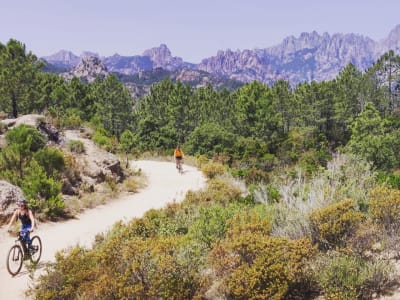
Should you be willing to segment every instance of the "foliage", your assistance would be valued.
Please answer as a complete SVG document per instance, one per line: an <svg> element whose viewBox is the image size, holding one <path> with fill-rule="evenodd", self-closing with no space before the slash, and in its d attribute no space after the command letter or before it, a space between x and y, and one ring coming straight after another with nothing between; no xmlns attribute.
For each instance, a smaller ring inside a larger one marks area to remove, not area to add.
<svg viewBox="0 0 400 300"><path fill-rule="evenodd" d="M399 147L398 136L398 132L395 130L389 130L389 125L386 120L382 119L377 111L371 103L367 103L365 109L354 121L351 126L351 138L347 146L352 152L374 163L377 168L386 169L390 169L398 166L399 157L398 152Z"/></svg>
<svg viewBox="0 0 400 300"><path fill-rule="evenodd" d="M359 212L353 200L347 199L318 210L313 211L310 216L311 226L314 241L323 249L332 249L345 246L348 238L353 235L356 230L365 217L363 213Z"/></svg>
<svg viewBox="0 0 400 300"><path fill-rule="evenodd" d="M34 54L26 51L25 45L11 38L6 45L0 44L0 111L5 111L11 118L16 118L21 114L25 114L42 109L38 94L38 87L40 80L40 69L43 65Z"/></svg>
<svg viewBox="0 0 400 300"><path fill-rule="evenodd" d="M83 142L78 140L70 140L68 143L68 147L69 151L79 154L84 153L85 151L85 147Z"/></svg>
<svg viewBox="0 0 400 300"><path fill-rule="evenodd" d="M83 122L81 118L80 113L77 109L70 108L68 109L67 109L65 114L62 116L61 121L61 127L65 129L78 129L82 126Z"/></svg>
<svg viewBox="0 0 400 300"><path fill-rule="evenodd" d="M217 124L207 123L203 125L196 127L193 132L189 134L186 141L185 146L189 153L200 154L206 155L210 157L215 153L221 152L224 149L228 149L232 147L235 136L224 128Z"/></svg>
<svg viewBox="0 0 400 300"><path fill-rule="evenodd" d="M63 171L65 167L64 156L63 152L59 149L55 147L48 147L41 149L34 153L33 158L37 161L40 166L42 166L48 176L55 178L58 178Z"/></svg>
<svg viewBox="0 0 400 300"><path fill-rule="evenodd" d="M389 288L392 283L394 278L393 273L394 271L392 266L385 263L362 260L358 257L335 252L331 252L324 256L320 256L314 268L315 276L316 280L321 287L327 299L338 300L349 300L365 298L369 298L375 293Z"/></svg>
<svg viewBox="0 0 400 300"><path fill-rule="evenodd" d="M225 168L222 164L218 163L214 163L210 162L202 166L201 171L202 169L202 173L207 177L205 178L212 179L216 177L216 176L224 174L225 170Z"/></svg>
<svg viewBox="0 0 400 300"><path fill-rule="evenodd" d="M396 189L391 189L385 186L380 186L370 191L369 196L369 212L374 221L381 225L390 233L397 234L400 227L400 191Z"/></svg>
<svg viewBox="0 0 400 300"><path fill-rule="evenodd" d="M1 167L0 176L5 179L16 185L20 185L24 177L24 168L29 164L34 152L44 147L46 143L46 137L33 127L25 125L20 125L8 131L6 134L7 147L0 153L0 165Z"/></svg>
<svg viewBox="0 0 400 300"><path fill-rule="evenodd" d="M44 169L33 158L30 162L25 171L26 175L21 185L21 187L25 195L34 209L45 213L48 217L56 217L63 213L65 205L61 198L61 183L50 177L48 177Z"/></svg>
<svg viewBox="0 0 400 300"><path fill-rule="evenodd" d="M308 260L313 256L315 252L309 241L305 239L294 241L282 238L272 237L261 235L256 233L242 232L232 238L226 238L210 252L209 258L210 264L214 270L216 278L214 278L214 282L220 282L218 289L220 295L229 299L281 299L293 292L298 283L303 281L306 276L305 272Z"/></svg>
<svg viewBox="0 0 400 300"><path fill-rule="evenodd" d="M193 242L197 243L203 248L207 248L211 249L212 244L224 237L227 230L227 220L232 217L235 208L224 208L218 205L211 205L213 206L200 207L199 215L193 223L189 226L188 231L188 238Z"/></svg>
<svg viewBox="0 0 400 300"><path fill-rule="evenodd" d="M33 152L37 151L45 146L47 141L47 137L45 136L32 126L22 124L8 131L6 135L6 140L8 145L18 144L22 155L28 151Z"/></svg>

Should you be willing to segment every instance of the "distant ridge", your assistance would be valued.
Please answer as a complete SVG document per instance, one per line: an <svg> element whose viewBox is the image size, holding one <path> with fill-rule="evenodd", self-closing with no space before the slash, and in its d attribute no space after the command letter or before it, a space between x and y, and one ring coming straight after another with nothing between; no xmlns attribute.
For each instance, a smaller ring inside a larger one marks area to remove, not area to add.
<svg viewBox="0 0 400 300"><path fill-rule="evenodd" d="M245 82L257 80L269 84L279 79L289 80L293 84L306 81L320 81L333 79L347 64L352 63L361 71L370 67L381 55L391 49L400 54L400 24L393 29L386 38L378 42L368 37L351 33L346 34L336 33L331 35L327 33L320 34L315 31L308 33L303 33L298 37L290 36L286 38L278 45L263 49L231 51L230 49L218 51L215 56L205 58L198 64L186 63L182 58L173 56L165 44L144 51L142 55L126 56L115 55L107 57L101 57L97 54L91 55L100 58L109 72L131 75L160 68L173 72L185 69L207 72L214 76ZM79 56L66 50L62 50L53 55L41 58L54 66L72 69L89 53L85 52Z"/></svg>

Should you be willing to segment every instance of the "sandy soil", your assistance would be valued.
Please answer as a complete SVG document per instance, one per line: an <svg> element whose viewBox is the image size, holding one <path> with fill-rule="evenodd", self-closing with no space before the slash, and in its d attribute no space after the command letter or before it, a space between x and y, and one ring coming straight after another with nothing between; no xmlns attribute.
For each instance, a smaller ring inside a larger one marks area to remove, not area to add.
<svg viewBox="0 0 400 300"><path fill-rule="evenodd" d="M162 208L169 202L182 200L188 190L197 190L204 186L205 180L196 168L184 166L184 175L178 175L174 163L147 161L133 161L130 165L136 169L140 168L147 175L148 183L146 188L135 194L122 197L102 206L86 211L75 219L60 223L42 223L32 235L38 234L41 238L43 245L43 252L41 260L41 267L36 272L35 277L42 271L45 264L54 260L55 253L62 249L79 244L90 248L96 234L107 231L115 222L120 220L127 221L134 217L140 217L148 210L152 208ZM24 292L32 282L24 265L18 276L11 277L7 271L5 263L8 250L14 242L15 238L6 233L4 225L0 230L0 300L7 299L26 299Z"/></svg>

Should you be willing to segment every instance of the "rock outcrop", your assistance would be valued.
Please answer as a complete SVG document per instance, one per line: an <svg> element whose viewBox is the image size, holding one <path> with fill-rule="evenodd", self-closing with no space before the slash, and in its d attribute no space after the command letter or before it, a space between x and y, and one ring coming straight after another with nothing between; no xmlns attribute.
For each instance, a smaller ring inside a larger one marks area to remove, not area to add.
<svg viewBox="0 0 400 300"><path fill-rule="evenodd" d="M70 140L83 142L84 148L84 153L73 153L77 165L79 166L80 176L80 180L79 184L89 190L94 191L97 185L107 180L113 181L114 183L118 183L122 181L124 177L124 173L121 167L119 159L114 155L100 148L94 144L92 140L82 137L81 136L80 131L76 130L65 130L66 146ZM67 177L63 184L63 191L67 194L76 194L79 187L76 187L75 183L68 182Z"/></svg>
<svg viewBox="0 0 400 300"><path fill-rule="evenodd" d="M15 210L17 202L25 199L23 192L20 188L0 179L0 224L7 222L7 221Z"/></svg>
<svg viewBox="0 0 400 300"><path fill-rule="evenodd" d="M103 63L98 57L94 56L89 56L84 58L83 58L81 62L73 69L70 72L61 74L65 79L70 80L74 77L80 78L82 80L86 82L91 83L97 78L104 78L109 75L109 73L106 67Z"/></svg>

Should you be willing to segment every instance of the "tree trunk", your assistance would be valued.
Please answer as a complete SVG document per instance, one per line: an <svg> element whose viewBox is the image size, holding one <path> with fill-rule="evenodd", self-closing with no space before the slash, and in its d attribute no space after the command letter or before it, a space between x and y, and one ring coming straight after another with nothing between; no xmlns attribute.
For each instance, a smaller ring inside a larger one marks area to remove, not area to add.
<svg viewBox="0 0 400 300"><path fill-rule="evenodd" d="M12 97L12 112L13 118L17 118L18 116L18 115L17 98L14 91L13 90Z"/></svg>

